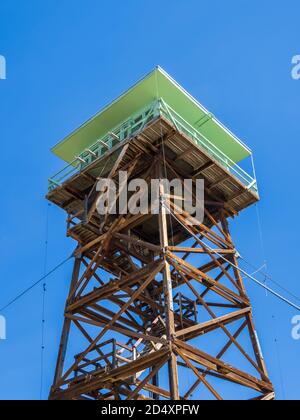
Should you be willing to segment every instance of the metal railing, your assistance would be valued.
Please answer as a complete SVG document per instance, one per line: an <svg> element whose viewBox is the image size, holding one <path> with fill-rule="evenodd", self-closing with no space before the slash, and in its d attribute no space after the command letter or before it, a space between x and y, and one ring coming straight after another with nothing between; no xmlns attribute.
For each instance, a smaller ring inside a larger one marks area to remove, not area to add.
<svg viewBox="0 0 300 420"><path fill-rule="evenodd" d="M148 106L132 116L112 130L107 134L98 140L92 145L86 149L68 165L49 179L48 188L50 192L65 181L72 176L81 171L105 154L109 150L113 148L116 144L132 137L140 131L142 131L146 124L160 115L160 110L159 101L155 101Z"/></svg>
<svg viewBox="0 0 300 420"><path fill-rule="evenodd" d="M118 143L130 138L142 131L149 122L162 115L166 118L176 127L178 131L185 134L196 144L203 149L245 185L248 189L257 193L257 182L254 175L250 175L232 160L209 140L185 120L163 100L161 99L155 101L126 120L85 150L68 165L49 179L49 191L53 190L75 174L81 171L101 157ZM254 174L254 169L251 161L253 174Z"/></svg>
<svg viewBox="0 0 300 420"><path fill-rule="evenodd" d="M199 146L205 150L220 163L230 172L234 175L248 188L256 192L257 192L257 182L254 176L249 175L249 174L232 160L223 152L202 134L201 134L191 125L185 120L163 100L161 100L161 104L162 104L160 108L162 112L175 126L179 131L184 133L190 138ZM254 174L254 168L252 168L253 172Z"/></svg>

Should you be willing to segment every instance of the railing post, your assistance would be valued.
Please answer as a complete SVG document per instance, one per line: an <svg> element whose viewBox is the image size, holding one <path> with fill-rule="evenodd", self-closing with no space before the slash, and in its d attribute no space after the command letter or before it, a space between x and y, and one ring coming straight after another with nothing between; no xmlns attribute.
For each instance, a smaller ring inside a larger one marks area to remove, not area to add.
<svg viewBox="0 0 300 420"><path fill-rule="evenodd" d="M113 351L113 356L112 365L113 369L117 368L117 350L116 339L113 339L113 343L112 341L113 346L112 353Z"/></svg>
<svg viewBox="0 0 300 420"><path fill-rule="evenodd" d="M133 345L132 352L133 361L137 360L137 349L135 345ZM137 379L136 373L133 377L133 380L135 384Z"/></svg>

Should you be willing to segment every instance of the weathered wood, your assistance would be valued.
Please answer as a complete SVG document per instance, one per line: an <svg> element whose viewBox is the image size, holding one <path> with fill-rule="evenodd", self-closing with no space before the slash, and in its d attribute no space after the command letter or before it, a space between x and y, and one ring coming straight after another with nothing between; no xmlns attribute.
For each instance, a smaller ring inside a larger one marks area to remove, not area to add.
<svg viewBox="0 0 300 420"><path fill-rule="evenodd" d="M212 331L217 328L222 324L222 326L240 319L250 312L250 308L247 308L242 310L234 312L231 314L216 318L215 318L210 321L187 328L176 332L176 337L180 337L184 336L186 338L191 333L197 332L197 334L205 333L208 332Z"/></svg>
<svg viewBox="0 0 300 420"><path fill-rule="evenodd" d="M222 398L216 391L207 381L204 376L201 376L201 375L195 367L184 354L184 353L179 350L177 350L178 355L182 358L187 365L195 374L199 379L201 381L205 384L205 385L216 398L218 400L222 400Z"/></svg>
<svg viewBox="0 0 300 420"><path fill-rule="evenodd" d="M62 375L64 366L69 335L70 332L71 322L68 318L65 318L61 336L57 361L54 380L54 386L56 386L59 380ZM70 286L69 296L72 296L79 276L81 262L81 258L77 257L75 260L73 272L72 279Z"/></svg>
<svg viewBox="0 0 300 420"><path fill-rule="evenodd" d="M170 267L166 254L166 250L168 246L168 234L166 212L163 202L165 193L163 184L161 184L159 193L160 205L159 217L160 237L160 241L164 254L164 265L163 269L164 283L164 294L166 306L167 336L170 344L170 348L172 348L171 343L173 342L175 335L174 308L172 289L172 281ZM179 400L178 372L176 355L171 351L169 362L169 377L171 398L174 400ZM162 166L159 164L157 173L160 179L163 179L163 173Z"/></svg>
<svg viewBox="0 0 300 420"><path fill-rule="evenodd" d="M216 358L211 356L206 353L199 350L181 341L176 340L176 345L181 349L182 353L186 355L189 359L193 360L210 369L218 372L243 384L253 389L260 391L269 392L273 392L273 388L270 382L265 382L258 379L248 374L221 361Z"/></svg>
<svg viewBox="0 0 300 420"><path fill-rule="evenodd" d="M129 145L130 144L126 144L123 148L118 157L108 177L108 179L112 179L113 178L121 163L128 149ZM101 197L102 193L100 192L97 196L89 211L87 219L88 221L90 220L92 215L96 209L98 199Z"/></svg>
<svg viewBox="0 0 300 420"><path fill-rule="evenodd" d="M165 120L159 119L152 123L135 138L120 144L115 149L115 158L108 162L105 175L116 180L119 170L128 170L132 178L138 177L150 183L152 178L165 178L165 168L170 178L179 178L183 184L184 178L210 176L210 182L205 189L205 220L198 226L188 226L190 215L184 211L176 220L166 213L165 203L176 213L175 197L165 195L164 188L160 187L160 210L158 215L111 215L103 218L96 214L95 207L99 195L94 194L97 166L91 165L92 172L84 169L49 196L68 211L68 234L77 240L79 245L75 254L82 263L83 270L79 270L70 291L65 310L65 320L54 384L50 395L50 399L127 399L148 400L147 392L151 392L154 399L189 399L201 383L219 400L223 398L210 382L210 378L221 380L228 386L243 386L261 394L260 400L274 399L273 388L267 376L264 360L261 353L243 280L238 269L232 269L230 262L238 265L236 252L226 218L236 214L238 207L233 201L228 205L230 187L227 182L228 170L221 171L219 163L213 161L196 147L186 144L180 145L179 138L186 138L176 130L172 131ZM65 348L72 324L85 340L73 361L63 370ZM219 334L221 352L214 356L188 344L213 331ZM257 372L257 377L220 360L232 346L239 350L239 357ZM194 372L196 381L188 386L184 377L179 374L178 366ZM94 199L86 224L84 219L86 195ZM183 169L183 161L188 163L190 153L195 163L187 175ZM243 343L245 336L250 337L248 344L255 355L253 360ZM243 199L242 207L255 198L249 190ZM196 315L199 307L209 315L209 320ZM100 158L98 162L98 174L106 165ZM232 333L228 326L240 324ZM241 185L237 183L233 186L232 195ZM108 340L104 337L109 333L115 338ZM169 383L168 390L158 385ZM160 380L162 373L168 377L164 381ZM218 308L218 317L213 311L213 307ZM190 295L184 296L187 289ZM112 157L108 150L106 156ZM194 202L198 199L192 194ZM169 368L162 368L167 363Z"/></svg>

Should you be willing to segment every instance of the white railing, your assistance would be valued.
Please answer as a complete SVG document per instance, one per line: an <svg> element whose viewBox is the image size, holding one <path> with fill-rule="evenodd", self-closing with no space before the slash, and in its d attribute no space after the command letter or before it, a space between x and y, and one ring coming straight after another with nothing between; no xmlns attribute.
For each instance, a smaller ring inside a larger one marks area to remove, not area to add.
<svg viewBox="0 0 300 420"><path fill-rule="evenodd" d="M257 183L255 177L250 176L247 172L238 165L216 146L208 139L185 120L163 100L161 100L161 109L164 115L174 124L178 131L185 133L189 137L199 146L204 149L228 170L234 175L248 188L257 192ZM254 167L253 172L254 174Z"/></svg>
<svg viewBox="0 0 300 420"><path fill-rule="evenodd" d="M53 190L75 174L81 171L101 157L116 144L132 137L144 129L145 126L160 115L164 115L175 127L178 131L185 134L196 144L203 149L218 162L243 183L250 191L258 192L257 183L254 173L255 173L252 160L251 164L253 176L250 175L223 152L208 139L185 120L163 100L161 99L155 101L123 122L109 133L100 139L83 152L68 165L49 179L49 191Z"/></svg>

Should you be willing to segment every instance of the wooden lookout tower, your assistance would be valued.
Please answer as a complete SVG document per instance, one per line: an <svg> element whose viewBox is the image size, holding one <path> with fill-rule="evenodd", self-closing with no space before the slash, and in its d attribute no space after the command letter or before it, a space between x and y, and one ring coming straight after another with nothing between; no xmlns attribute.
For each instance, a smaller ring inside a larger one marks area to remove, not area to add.
<svg viewBox="0 0 300 420"><path fill-rule="evenodd" d="M64 313L64 320L54 380L49 399L128 400L248 399L265 400L274 399L274 389L269 379L253 319L252 309L239 268L239 258L229 228L229 221L239 213L259 200L251 150L160 68L157 68L55 147L52 151L69 165L49 180L48 199L67 212L67 235L75 240L74 267ZM97 203L102 193L96 187L100 177L118 182L120 171L127 172L128 180L143 179L148 184L154 179L204 180L204 220L197 225L190 223L191 216L187 211L176 212L175 196L160 186L157 213L125 214L120 211L102 216L97 210Z"/></svg>

